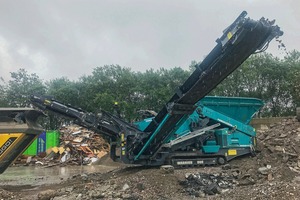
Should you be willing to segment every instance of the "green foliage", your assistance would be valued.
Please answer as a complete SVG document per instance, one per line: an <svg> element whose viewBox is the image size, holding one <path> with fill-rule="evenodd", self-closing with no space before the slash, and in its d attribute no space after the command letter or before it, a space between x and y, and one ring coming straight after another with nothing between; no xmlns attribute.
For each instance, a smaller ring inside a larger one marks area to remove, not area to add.
<svg viewBox="0 0 300 200"><path fill-rule="evenodd" d="M30 105L29 98L30 94L45 94L45 90L46 88L42 81L35 73L31 74L27 74L29 73L24 69L20 69L16 72L11 72L11 80L9 80L6 90L5 95L6 93L6 102L8 106L17 107L26 107Z"/></svg>
<svg viewBox="0 0 300 200"><path fill-rule="evenodd" d="M8 106L7 103L6 94L6 90L4 82L4 80L0 77L1 84L0 85L0 107L4 107Z"/></svg>
<svg viewBox="0 0 300 200"><path fill-rule="evenodd" d="M296 107L300 107L300 52L296 51L292 51L286 58L285 56L284 64L286 67L287 65L290 70L289 73L289 84L288 89L291 93L291 96L294 108Z"/></svg>
<svg viewBox="0 0 300 200"><path fill-rule="evenodd" d="M215 90L211 92L212 95L229 96L235 96L252 97L262 99L265 103L263 115L268 116L279 116L294 115L295 105L300 94L297 90L297 82L299 79L299 74L300 70L299 65L299 58L296 63L295 58L298 58L292 52L289 57L281 60L269 54L264 54L254 55L245 61L242 66L225 79Z"/></svg>
<svg viewBox="0 0 300 200"><path fill-rule="evenodd" d="M68 102L66 103L76 106L80 105L79 104L79 99L80 93L78 89L77 88L78 83L69 80L69 79L65 77L60 77L62 78L57 78L50 81L46 83L47 91L47 95L52 97L62 102ZM49 129L54 130L58 128L63 124L68 122L68 120L64 119L57 115L50 112L48 114L48 121L45 122L43 127L47 127Z"/></svg>
<svg viewBox="0 0 300 200"><path fill-rule="evenodd" d="M46 83L48 89L47 91L47 95L52 96L57 99L60 99L60 101L65 102L67 102L72 105L77 105L79 104L78 97L80 96L80 92L77 88L77 83L72 81L71 81L65 77L61 77L63 78L57 78Z"/></svg>
<svg viewBox="0 0 300 200"><path fill-rule="evenodd" d="M125 68L118 65L113 65L107 66L100 67L95 68L91 75L82 77L81 82L79 88L81 100L81 107L90 111L94 112L101 109L112 112L113 110L113 106L115 101L119 103L121 111L125 114L126 117L130 119L133 114L135 101L134 103L135 90L137 82L137 77L135 72L132 72L130 68Z"/></svg>
<svg viewBox="0 0 300 200"><path fill-rule="evenodd" d="M131 121L137 118L137 111L143 109L159 111L172 96L177 89L188 77L194 69L196 62L192 60L189 70L184 70L178 66L171 69L166 69L162 68L158 70L151 69L144 72L135 72L128 68L117 65L107 65L100 67L96 67L91 74L87 76L82 76L78 81L72 81L65 77L53 79L44 84L36 74L29 74L25 69L21 69L16 72L11 72L11 79L7 84L3 81L0 81L0 106L29 106L28 97L31 94L45 94L51 96L60 101L66 103L79 107L90 112L97 113L102 109L114 114L114 102L118 102L121 114L127 121ZM296 106L300 106L300 52L294 51L288 54L285 58L281 59L275 57L270 54L265 54L253 55L248 59L234 72L229 76L217 87L209 95L228 96L252 97L261 99L265 102L265 106L261 113L265 116L280 116L293 115L295 110ZM55 129L63 124L68 122L53 114L49 114L51 120L43 122L47 128Z"/></svg>
<svg viewBox="0 0 300 200"><path fill-rule="evenodd" d="M140 82L137 93L140 100L140 109L149 109L159 111L164 105L172 96L179 86L183 84L183 82L188 78L189 72L177 67L168 70L162 68L156 71L152 69L148 70L144 73L139 75L140 79L139 83Z"/></svg>

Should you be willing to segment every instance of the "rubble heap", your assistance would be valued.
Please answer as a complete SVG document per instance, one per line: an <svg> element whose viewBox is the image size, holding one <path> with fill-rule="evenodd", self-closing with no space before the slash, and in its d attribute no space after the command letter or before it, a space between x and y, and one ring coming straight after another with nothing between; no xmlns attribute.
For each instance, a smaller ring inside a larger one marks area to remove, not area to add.
<svg viewBox="0 0 300 200"><path fill-rule="evenodd" d="M261 162L263 159L266 166L268 164L274 166L286 166L292 171L300 173L300 122L298 122L296 118L286 118L280 122L270 125L270 128L262 130L259 130L257 134L258 140L260 144L259 150L261 151L261 158L262 156Z"/></svg>
<svg viewBox="0 0 300 200"><path fill-rule="evenodd" d="M296 183L294 182L299 182L300 172L300 124L295 117L294 117L284 119L280 122L271 125L257 132L258 151L256 157L251 157L251 156L233 160L228 164L224 165L221 170L213 173L200 173L186 174L185 176L186 180L180 182L186 193L192 196L201 196L220 194L226 191L226 195L237 197L236 191L242 188L249 197L260 196L264 197L268 194L276 195L275 188L279 185L284 188L288 188L292 191L291 195L296 191L290 186ZM247 193L247 189L250 186L256 188L254 196L253 190L248 190L252 192Z"/></svg>
<svg viewBox="0 0 300 200"><path fill-rule="evenodd" d="M267 129L259 130L257 134L259 151L256 156L246 156L239 159L235 159L223 166L180 169L173 170L168 165L167 169L147 168L140 166L124 166L112 167L109 172L87 173L75 175L58 185L48 186L50 185L39 186L40 193L29 199L45 199L62 200L85 199L176 199L194 199L198 196L202 199L209 199L213 200L226 199L242 199L246 200L277 199L299 199L300 195L300 176L298 162L298 154L300 129L300 123L293 118L287 118L281 122L272 125ZM74 157L80 154L87 156L81 149L79 152L79 144L89 144L90 139L96 135L90 134L89 138L85 138L79 143L74 140L75 138L84 135L85 129L69 129L62 134L62 147L67 148L65 143L72 144L70 154ZM19 196L23 197L30 194L28 189L21 191L15 191L12 186L4 188L6 191L0 189L0 199L10 199L9 197L15 196L11 199L20 199ZM61 162L56 157L55 162ZM55 156L61 156L58 152ZM81 130L81 133L75 133Z"/></svg>
<svg viewBox="0 0 300 200"><path fill-rule="evenodd" d="M60 129L60 145L47 149L46 152L39 153L37 156L22 156L13 164L23 164L30 165L32 164L37 165L41 165L47 167L55 166L60 164L65 165L83 165L93 163L97 161L104 156L110 151L110 146L108 142L102 137L98 134L85 128L74 125L69 126L65 126Z"/></svg>
<svg viewBox="0 0 300 200"><path fill-rule="evenodd" d="M20 195L16 194L15 194L12 192L10 192L1 188L0 189L0 199L3 200L1 199L5 200L4 199L8 200L13 199L17 199L21 198Z"/></svg>
<svg viewBox="0 0 300 200"><path fill-rule="evenodd" d="M96 161L105 155L109 152L109 145L105 139L98 134L94 133L94 132L82 127L71 125L73 126L67 126L60 129L60 143L59 147L55 147L50 150L56 154L59 154L58 159L62 162L66 162L78 164L85 164Z"/></svg>
<svg viewBox="0 0 300 200"><path fill-rule="evenodd" d="M180 182L181 186L182 184L185 189L185 193L186 192L190 195L197 197L203 197L206 195L212 195L221 193L231 188L237 183L232 175L222 174L223 173L218 174L196 173L194 174L186 174L186 180Z"/></svg>

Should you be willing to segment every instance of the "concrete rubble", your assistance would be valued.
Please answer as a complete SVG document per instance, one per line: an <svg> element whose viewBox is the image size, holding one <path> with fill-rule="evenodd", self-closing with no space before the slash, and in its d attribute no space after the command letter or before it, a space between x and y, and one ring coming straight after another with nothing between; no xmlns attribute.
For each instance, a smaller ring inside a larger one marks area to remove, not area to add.
<svg viewBox="0 0 300 200"><path fill-rule="evenodd" d="M190 195L197 197L208 195L210 195L219 194L224 192L236 185L235 177L233 175L229 175L225 173L215 174L199 173L195 173L197 174L187 174L186 176L186 180L180 182L180 184L184 187L186 192Z"/></svg>
<svg viewBox="0 0 300 200"><path fill-rule="evenodd" d="M245 188L249 189L248 195L250 197L254 187L256 196L262 196L266 198L277 193L273 188L277 188L279 183L284 187L288 188L292 185L300 186L296 180L300 180L300 124L295 117L291 117L282 120L282 121L271 125L270 127L258 130L257 133L258 151L257 156L234 160L229 164L223 165L221 170L214 174L200 173L189 174L182 183L186 193L194 197L212 195L223 195L224 191L228 193L224 196L228 196L232 195L236 197L239 195L233 193ZM293 196L295 192L294 186L288 196ZM223 183L224 188L220 187L220 183Z"/></svg>
<svg viewBox="0 0 300 200"><path fill-rule="evenodd" d="M21 196L12 192L10 192L6 190L0 188L0 200L8 200L21 198L19 197Z"/></svg>
<svg viewBox="0 0 300 200"><path fill-rule="evenodd" d="M257 134L258 136L258 140L260 143L260 149L261 153L264 158L264 163L268 168L267 164L277 166L283 165L287 167L292 171L296 172L300 172L300 121L299 123L295 117L285 119L278 123L271 125L269 129L265 130L259 130Z"/></svg>
<svg viewBox="0 0 300 200"><path fill-rule="evenodd" d="M60 186L52 189L48 186L40 186L37 192L31 196L29 194L28 199L42 199L48 197L53 200L70 199L163 199L208 199L212 200L221 199L241 199L245 200L280 199L299 199L300 195L300 123L295 118L291 117L257 132L258 151L256 156L246 156L232 161L222 166L208 167L174 169L172 166L165 166L154 168L147 168L139 166L127 166L121 165L108 172L102 173L90 173L75 175L62 182ZM65 144L72 144L72 158L79 163L77 157L80 153L77 139L74 135L78 136L82 133L75 134L71 134L79 130L75 130L67 131L62 141L69 141L61 143L64 148L68 148ZM7 187L0 192L6 195L13 196L13 198L9 198L1 197L4 199L17 199L21 195L27 194L26 191L13 192ZM63 154L56 153L54 158L55 162L59 162ZM80 143L86 143L92 146L88 139L84 138ZM87 156L84 151L81 151L83 155ZM92 133L89 137L93 139ZM70 158L68 162L73 163Z"/></svg>

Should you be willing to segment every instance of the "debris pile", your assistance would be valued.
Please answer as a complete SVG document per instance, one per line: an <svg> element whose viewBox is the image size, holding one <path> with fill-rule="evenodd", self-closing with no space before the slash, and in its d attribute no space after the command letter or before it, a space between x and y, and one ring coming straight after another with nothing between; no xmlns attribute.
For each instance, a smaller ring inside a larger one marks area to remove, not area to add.
<svg viewBox="0 0 300 200"><path fill-rule="evenodd" d="M260 147L261 153L261 157L264 165L280 166L283 165L287 167L292 171L300 173L300 122L298 122L296 118L287 118L278 123L273 124L267 129L263 130L259 130L257 134L258 135L258 139L261 145Z"/></svg>
<svg viewBox="0 0 300 200"><path fill-rule="evenodd" d="M236 191L243 188L244 192L252 198L254 190L249 188L255 188L256 196L276 195L278 193L274 189L279 185L283 187L289 188L296 179L300 179L294 177L300 177L300 122L294 117L284 119L280 122L271 125L257 132L258 151L256 157L246 157L239 159L232 160L229 164L224 165L221 170L211 173L200 173L186 174L185 180L179 182L183 187L185 192L190 195L196 197L204 197L208 195L222 194L222 193L226 192L226 196L232 196L237 197ZM295 193L295 189L291 188L291 195ZM249 193L246 192L248 187ZM243 197L238 196L238 199Z"/></svg>
<svg viewBox="0 0 300 200"><path fill-rule="evenodd" d="M5 200L3 199L7 200L16 199L20 199L20 195L18 195L12 192L10 192L6 190L0 188L0 199L3 200L1 199Z"/></svg>
<svg viewBox="0 0 300 200"><path fill-rule="evenodd" d="M130 200L149 199L186 199L186 194L181 193L181 186L177 184L178 179L176 174L170 173L164 173L163 171L156 168L147 168L140 166L127 166L104 173L95 173L83 174L71 177L66 182L72 183L72 187L58 189L55 199L59 196L63 199L80 199L91 199L132 199ZM74 185L77 182L83 185L78 186Z"/></svg>
<svg viewBox="0 0 300 200"><path fill-rule="evenodd" d="M60 136L60 146L52 148L51 151L55 153L55 154L59 154L59 159L62 163L66 162L78 164L86 164L97 161L97 160L105 155L109 152L109 145L100 135L81 127L75 126L70 126L64 127L60 130L61 135Z"/></svg>
<svg viewBox="0 0 300 200"><path fill-rule="evenodd" d="M245 158L234 160L229 163L233 164L238 165L242 175L247 176L252 179L253 179L255 183L261 184L267 181L268 183L276 181L292 181L294 177L300 175L300 124L295 117L289 117L291 118L286 118L279 122L270 125L270 126L263 129L257 130L257 154L255 157Z"/></svg>
<svg viewBox="0 0 300 200"><path fill-rule="evenodd" d="M91 173L74 175L67 180L57 186L49 187L48 185L39 187L40 192L37 196L41 199L67 200L80 199L194 199L199 196L199 199L250 199L299 199L300 195L300 169L299 165L300 129L300 123L294 118L288 118L278 123L274 124L263 130L258 130L257 136L259 151L256 156L246 156L242 158L233 160L229 163L222 166L179 169L175 169L170 166L166 166L159 168L147 168L140 166L124 166L112 167L110 171L103 173ZM53 162L61 163L61 159L69 147L70 159L64 163L80 163L80 155L87 157L90 155L98 156L93 149L100 149L106 145L99 142L94 143L94 137L99 136L92 133L87 137L84 136L87 130L76 127L68 127L61 131L61 144L58 148L63 147L62 154L51 152L45 158L52 155ZM4 188L6 191L0 190L0 199L10 199L9 196L23 196L29 194L27 190L17 192L10 187ZM88 154L79 147L83 144L87 144L86 146L90 148L93 154ZM80 143L77 137L82 138Z"/></svg>
<svg viewBox="0 0 300 200"><path fill-rule="evenodd" d="M188 173L187 175L186 173L186 180L180 182L180 184L184 187L186 192L190 195L197 197L203 197L206 195L210 195L219 194L224 192L236 185L235 177L232 176L225 173L215 174L200 173L196 173L192 174Z"/></svg>
<svg viewBox="0 0 300 200"><path fill-rule="evenodd" d="M36 165L40 165L48 167L59 165L82 165L89 164L93 163L97 161L108 153L110 147L108 142L98 134L85 128L73 125L71 126L66 126L60 129L60 145L47 149L46 152L40 153L36 156L22 156L13 164L24 164L29 165L33 164Z"/></svg>

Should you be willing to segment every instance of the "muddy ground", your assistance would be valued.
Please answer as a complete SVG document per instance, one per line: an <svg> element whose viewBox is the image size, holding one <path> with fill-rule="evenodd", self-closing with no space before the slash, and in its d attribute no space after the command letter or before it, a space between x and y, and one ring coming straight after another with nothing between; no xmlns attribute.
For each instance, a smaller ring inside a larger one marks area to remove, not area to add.
<svg viewBox="0 0 300 200"><path fill-rule="evenodd" d="M165 170L158 168L148 168L133 166L118 165L107 158L104 158L98 167L103 169L94 172L82 171L79 173L69 174L69 176L56 175L58 182L42 182L38 184L33 184L37 180L26 181L12 182L7 179L0 178L0 199L28 199L32 200L37 199L69 200L78 199L246 199L300 199L300 123L294 118L288 118L279 123L271 125L270 128L258 131L258 146L259 151L255 157L248 156L235 160L224 166L191 168L185 169ZM44 176L46 180L49 174Z"/></svg>

